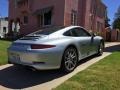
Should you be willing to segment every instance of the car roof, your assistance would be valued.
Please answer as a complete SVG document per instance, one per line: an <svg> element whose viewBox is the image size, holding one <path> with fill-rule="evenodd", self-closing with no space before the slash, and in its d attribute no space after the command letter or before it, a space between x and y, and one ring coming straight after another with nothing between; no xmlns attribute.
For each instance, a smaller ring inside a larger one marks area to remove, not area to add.
<svg viewBox="0 0 120 90"><path fill-rule="evenodd" d="M80 26L69 26L67 27L66 27L55 32L49 35L52 36L56 35L54 36L59 35L57 36L64 35L62 34L69 30L75 28L84 28Z"/></svg>
<svg viewBox="0 0 120 90"><path fill-rule="evenodd" d="M76 28L84 28L80 26L70 26L66 27L55 32L65 32L71 29Z"/></svg>

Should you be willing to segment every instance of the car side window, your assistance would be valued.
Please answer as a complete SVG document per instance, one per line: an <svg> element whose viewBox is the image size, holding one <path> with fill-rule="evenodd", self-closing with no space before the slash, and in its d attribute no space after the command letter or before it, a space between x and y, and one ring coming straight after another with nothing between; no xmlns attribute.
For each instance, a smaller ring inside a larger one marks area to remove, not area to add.
<svg viewBox="0 0 120 90"><path fill-rule="evenodd" d="M82 28L75 28L71 30L72 36L79 37L83 37L81 36L87 37L91 35L87 32L87 31Z"/></svg>
<svg viewBox="0 0 120 90"><path fill-rule="evenodd" d="M62 35L67 36L72 36L71 30L67 31Z"/></svg>

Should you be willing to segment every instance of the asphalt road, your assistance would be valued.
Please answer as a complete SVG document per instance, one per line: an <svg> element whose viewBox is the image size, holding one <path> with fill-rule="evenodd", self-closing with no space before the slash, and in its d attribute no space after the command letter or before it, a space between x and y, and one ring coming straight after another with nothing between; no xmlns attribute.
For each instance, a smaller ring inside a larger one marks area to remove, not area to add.
<svg viewBox="0 0 120 90"><path fill-rule="evenodd" d="M98 57L94 56L91 57L84 60L79 63L79 65L72 73L68 74L63 73L58 70L42 71L34 71L27 69L23 67L15 66L9 64L7 65L0 66L0 90L18 89L31 90L51 90L51 89L56 87L74 75L79 72L85 69L91 65L97 62L103 58L109 55L113 52L116 51L120 51L120 43L107 43L106 46L105 51L103 55Z"/></svg>

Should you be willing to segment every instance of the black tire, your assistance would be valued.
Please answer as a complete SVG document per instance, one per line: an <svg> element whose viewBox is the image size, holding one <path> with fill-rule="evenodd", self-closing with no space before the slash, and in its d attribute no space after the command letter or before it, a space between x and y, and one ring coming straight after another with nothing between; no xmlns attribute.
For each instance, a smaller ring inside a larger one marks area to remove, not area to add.
<svg viewBox="0 0 120 90"><path fill-rule="evenodd" d="M65 51L62 59L61 68L62 71L68 73L72 72L76 67L78 62L78 56L76 48L72 47L68 47Z"/></svg>
<svg viewBox="0 0 120 90"><path fill-rule="evenodd" d="M98 54L96 55L101 56L103 54L104 48L104 43L101 41L99 45L98 52Z"/></svg>

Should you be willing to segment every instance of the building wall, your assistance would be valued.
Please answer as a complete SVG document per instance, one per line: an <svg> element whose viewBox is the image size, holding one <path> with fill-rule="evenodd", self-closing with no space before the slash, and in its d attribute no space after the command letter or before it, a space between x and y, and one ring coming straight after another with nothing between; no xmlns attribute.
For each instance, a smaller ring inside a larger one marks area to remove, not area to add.
<svg viewBox="0 0 120 90"><path fill-rule="evenodd" d="M86 1L88 0L79 0L78 3L78 25L81 26L85 27L85 24L86 20L85 22L86 18L86 3L87 5Z"/></svg>
<svg viewBox="0 0 120 90"><path fill-rule="evenodd" d="M36 13L36 11L47 7L51 7L51 5L54 9L52 17L52 26L63 26L64 24L64 7L65 1L63 0L56 0L58 1L54 0L37 0L31 1L33 0L27 0L29 1L28 4L29 5L25 5L21 7L16 7L15 4L15 0L9 0L9 22L14 21L16 22L18 18L19 20L20 18L20 27L21 25L20 33L23 34L27 34L34 31L39 29L41 27L38 27L38 20L37 15L34 14L35 11ZM24 14L28 15L29 21L27 25L24 25L23 22L23 18ZM10 28L10 25L9 26Z"/></svg>
<svg viewBox="0 0 120 90"><path fill-rule="evenodd" d="M116 41L117 39L116 34L117 36L117 31L116 30L112 30L111 33L111 41Z"/></svg>
<svg viewBox="0 0 120 90"><path fill-rule="evenodd" d="M66 26L70 26L71 24L71 15L72 11L76 11L78 14L78 1L80 0L65 0L65 5L64 18L64 25ZM78 19L78 18L77 17L77 19Z"/></svg>
<svg viewBox="0 0 120 90"><path fill-rule="evenodd" d="M91 30L90 27L91 22L90 24L90 19L91 11L90 13L91 5L91 0L86 0L85 11L84 9L85 15L85 17L84 20L85 18L84 22L85 20L84 26L87 30Z"/></svg>
<svg viewBox="0 0 120 90"><path fill-rule="evenodd" d="M52 18L53 18L52 22L53 20L52 24L55 25L59 25L57 26L62 25L64 24L63 19L64 21L64 8L65 4L64 6L65 2L64 0L34 0L33 8L33 12L34 12L38 9L40 9L52 6L54 7L53 15ZM59 22L58 23L58 21L59 21Z"/></svg>
<svg viewBox="0 0 120 90"><path fill-rule="evenodd" d="M85 10L85 15L82 15L86 17L83 19L86 19L82 21L84 21L84 25L83 25L86 29L91 31L97 34L97 35L101 35L102 36L106 39L106 34L105 25L106 11L107 7L103 4L101 0L85 0L86 4L84 5L85 7L83 8L85 8L84 12Z"/></svg>
<svg viewBox="0 0 120 90"><path fill-rule="evenodd" d="M111 30L111 40L112 42L119 41L120 41L120 30L118 29L115 29Z"/></svg>
<svg viewBox="0 0 120 90"><path fill-rule="evenodd" d="M32 32L37 30L42 27L38 27L38 16L35 14L34 14L38 9L38 11L44 8L53 6L52 21L52 25L50 26L70 26L71 24L71 11L73 10L77 12L77 25L85 27L87 30L91 30L95 32L100 32L101 35L105 37L106 33L105 35L105 17L104 15L106 10L106 6L100 1L102 0L28 0L28 3L18 8L15 2L17 0L9 0L9 28L11 31L11 24L14 20L14 22L19 22L20 24L20 34L24 34L25 35ZM23 16L26 15L27 15L29 19L28 24L23 24ZM100 29L99 31L97 25L98 21L101 25ZM98 12L102 10L104 10L103 12ZM102 13L103 15L104 16L99 15ZM24 1L26 0L22 0Z"/></svg>

